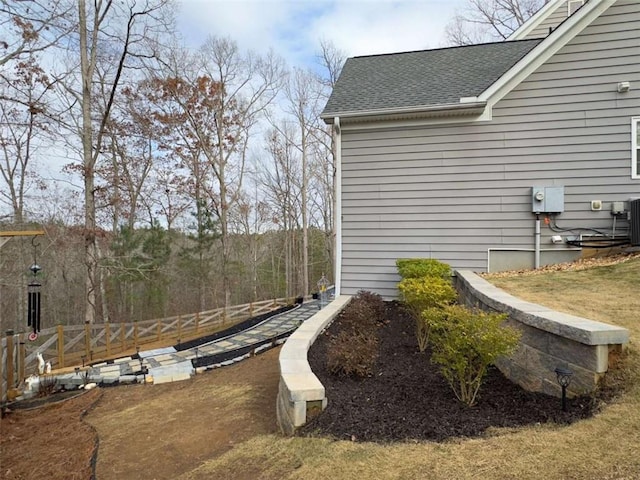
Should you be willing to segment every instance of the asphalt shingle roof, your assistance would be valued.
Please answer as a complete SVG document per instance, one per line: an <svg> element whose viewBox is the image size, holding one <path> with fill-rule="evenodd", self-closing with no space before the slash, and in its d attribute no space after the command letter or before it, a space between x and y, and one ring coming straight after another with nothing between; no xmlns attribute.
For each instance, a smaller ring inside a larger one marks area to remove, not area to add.
<svg viewBox="0 0 640 480"><path fill-rule="evenodd" d="M322 115L331 116L346 112L357 112L384 109L457 104L461 98L478 96L543 40L533 39L410 52L348 58Z"/></svg>

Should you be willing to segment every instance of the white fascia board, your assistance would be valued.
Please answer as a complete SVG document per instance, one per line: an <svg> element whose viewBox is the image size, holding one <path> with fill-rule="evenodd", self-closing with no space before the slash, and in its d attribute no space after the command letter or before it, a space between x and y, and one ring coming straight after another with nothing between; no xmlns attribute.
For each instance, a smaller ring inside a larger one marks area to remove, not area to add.
<svg viewBox="0 0 640 480"><path fill-rule="evenodd" d="M615 3L616 0L590 0L582 8L563 23L550 35L533 49L478 97L478 101L486 101L489 109L537 69L541 66L584 29Z"/></svg>
<svg viewBox="0 0 640 480"><path fill-rule="evenodd" d="M545 19L565 2L567 0L551 0L510 35L507 39L508 41L513 40L520 40L526 37L529 33L537 28Z"/></svg>

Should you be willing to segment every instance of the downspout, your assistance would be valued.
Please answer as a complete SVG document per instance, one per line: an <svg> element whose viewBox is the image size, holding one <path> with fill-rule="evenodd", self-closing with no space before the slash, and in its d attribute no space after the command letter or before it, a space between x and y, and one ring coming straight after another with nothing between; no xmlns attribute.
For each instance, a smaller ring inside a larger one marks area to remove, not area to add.
<svg viewBox="0 0 640 480"><path fill-rule="evenodd" d="M540 268L540 263L541 241L541 232L540 215L536 213L535 230L535 244L534 261L534 265L535 269Z"/></svg>
<svg viewBox="0 0 640 480"><path fill-rule="evenodd" d="M341 294L341 276L342 254L342 180L341 165L342 161L341 156L341 129L339 117L334 117L333 125L335 150L335 199L335 242L335 273L334 277L335 281L335 298Z"/></svg>

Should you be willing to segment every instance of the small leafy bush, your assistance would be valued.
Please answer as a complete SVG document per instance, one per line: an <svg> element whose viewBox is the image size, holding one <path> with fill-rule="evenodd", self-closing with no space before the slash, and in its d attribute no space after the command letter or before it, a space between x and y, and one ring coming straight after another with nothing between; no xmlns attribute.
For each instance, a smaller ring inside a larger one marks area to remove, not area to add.
<svg viewBox="0 0 640 480"><path fill-rule="evenodd" d="M331 341L328 348L328 369L332 374L340 376L350 376L363 377L370 376L373 372L373 367L377 356L378 344L377 336L363 333L342 331L335 337Z"/></svg>
<svg viewBox="0 0 640 480"><path fill-rule="evenodd" d="M446 280L451 278L451 269L449 265L435 259L413 258L411 259L397 259L396 264L399 275L404 279L412 278L435 277L439 277Z"/></svg>
<svg viewBox="0 0 640 480"><path fill-rule="evenodd" d="M381 323L385 320L386 306L381 296L372 292L360 290L350 301L348 307L348 315L355 321L377 323Z"/></svg>
<svg viewBox="0 0 640 480"><path fill-rule="evenodd" d="M364 377L372 374L378 350L378 327L384 320L384 315L386 310L384 302L380 296L369 292L361 291L354 296L336 321L339 322L340 333L330 340L327 352L327 364L329 371L335 375Z"/></svg>
<svg viewBox="0 0 640 480"><path fill-rule="evenodd" d="M520 332L510 327L503 327L502 322L507 318L506 314L489 313L471 310L461 305L451 305L441 308L430 308L425 310L422 315L424 321L431 330L432 342L432 362L439 364L443 375L460 401L470 406L474 405L480 387L489 365L495 362L497 358L512 353L519 342Z"/></svg>
<svg viewBox="0 0 640 480"><path fill-rule="evenodd" d="M405 278L397 285L400 293L400 298L416 322L416 336L418 343L419 351L424 352L429 341L430 329L428 324L423 321L422 314L423 310L443 305L448 305L454 303L457 297L457 293L452 285L450 280L446 280L441 277L424 277L420 278Z"/></svg>

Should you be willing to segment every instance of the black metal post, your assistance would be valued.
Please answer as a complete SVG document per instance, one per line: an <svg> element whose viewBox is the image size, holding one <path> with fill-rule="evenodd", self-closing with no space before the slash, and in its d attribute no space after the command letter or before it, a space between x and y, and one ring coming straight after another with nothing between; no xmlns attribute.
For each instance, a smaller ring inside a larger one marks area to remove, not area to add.
<svg viewBox="0 0 640 480"><path fill-rule="evenodd" d="M557 380L562 389L562 410L566 412L567 410L566 394L566 390L571 381L571 379L573 372L565 368L559 367L555 369Z"/></svg>

